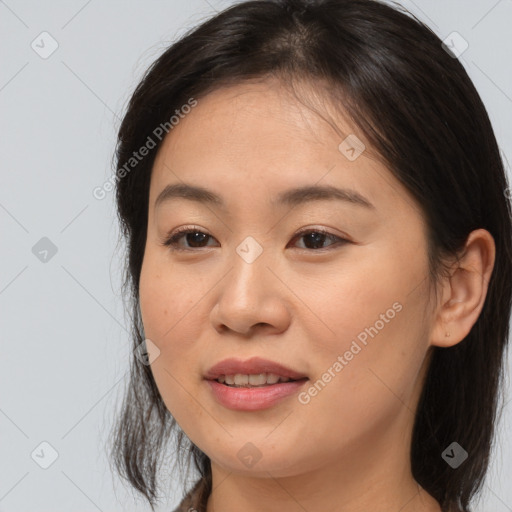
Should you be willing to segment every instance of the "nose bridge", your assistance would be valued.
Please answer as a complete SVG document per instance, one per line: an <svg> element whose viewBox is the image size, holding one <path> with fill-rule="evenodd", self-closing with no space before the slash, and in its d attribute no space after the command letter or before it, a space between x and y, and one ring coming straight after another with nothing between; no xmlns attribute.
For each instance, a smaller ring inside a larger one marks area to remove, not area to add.
<svg viewBox="0 0 512 512"><path fill-rule="evenodd" d="M284 330L290 321L288 308L281 294L280 283L269 269L271 256L271 251L265 249L255 238L248 236L236 247L229 261L231 269L222 281L217 298L217 302L212 312L212 321L218 330L227 327L236 332L246 334L256 325L265 325L279 331Z"/></svg>
<svg viewBox="0 0 512 512"><path fill-rule="evenodd" d="M268 262L269 250L264 250L263 246L253 236L247 236L235 249L233 256L232 254L233 270L229 278L230 285L237 296L237 300L244 300L248 305L253 302L260 293L262 289L268 289L268 276L265 274L271 274L267 268Z"/></svg>
<svg viewBox="0 0 512 512"><path fill-rule="evenodd" d="M252 265L256 261L261 258L264 251L263 246L253 237L249 235L236 247L235 251L240 258L248 265Z"/></svg>

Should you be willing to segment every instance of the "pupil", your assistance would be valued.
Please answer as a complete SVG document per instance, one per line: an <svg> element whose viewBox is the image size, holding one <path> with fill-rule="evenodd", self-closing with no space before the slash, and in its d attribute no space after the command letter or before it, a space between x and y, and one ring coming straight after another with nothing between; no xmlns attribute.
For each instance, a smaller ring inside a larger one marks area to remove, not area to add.
<svg viewBox="0 0 512 512"><path fill-rule="evenodd" d="M199 246L194 244L198 243L200 244L201 240L205 241L204 240L208 235L204 233L194 232L193 233L189 233L186 235L187 239L187 241L191 247L196 247ZM195 237L195 240L191 242L189 237Z"/></svg>
<svg viewBox="0 0 512 512"><path fill-rule="evenodd" d="M304 236L305 240L305 244L307 248L315 248L321 247L325 241L326 236L328 236L323 233L317 232L312 232ZM201 242L205 241L209 235L204 233L196 232L192 232L186 234L187 241L191 247L201 247ZM312 242L312 247L311 244L307 243L308 241Z"/></svg>
<svg viewBox="0 0 512 512"><path fill-rule="evenodd" d="M325 234L317 232L311 232L305 236L305 242L310 237L309 239L312 240L315 247L313 248L317 248L316 244L320 243L318 244L321 246L326 236ZM310 248L307 243L305 243L306 247Z"/></svg>

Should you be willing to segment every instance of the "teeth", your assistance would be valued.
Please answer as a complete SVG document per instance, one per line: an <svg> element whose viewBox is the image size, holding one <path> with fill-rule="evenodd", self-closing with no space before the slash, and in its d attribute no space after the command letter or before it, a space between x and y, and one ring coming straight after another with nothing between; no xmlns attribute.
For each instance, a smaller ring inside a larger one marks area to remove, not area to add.
<svg viewBox="0 0 512 512"><path fill-rule="evenodd" d="M234 384L237 386L247 386L249 382L249 377L248 375L236 374L234 376Z"/></svg>
<svg viewBox="0 0 512 512"><path fill-rule="evenodd" d="M275 384L279 382L287 382L291 380L287 377L282 377L276 374L268 373L262 373L260 374L248 375L244 374L226 375L221 375L217 380L218 382L235 387L255 387Z"/></svg>
<svg viewBox="0 0 512 512"><path fill-rule="evenodd" d="M266 375L267 374L263 373L261 374L253 375L249 375L248 378L248 383L252 386L266 385L267 381ZM235 378L235 383L238 384L237 380Z"/></svg>
<svg viewBox="0 0 512 512"><path fill-rule="evenodd" d="M267 382L268 384L272 384L277 383L280 379L280 377L279 376L275 374L270 373L268 374L267 375ZM280 380L282 380L282 382L285 382L291 379L285 378L284 377Z"/></svg>

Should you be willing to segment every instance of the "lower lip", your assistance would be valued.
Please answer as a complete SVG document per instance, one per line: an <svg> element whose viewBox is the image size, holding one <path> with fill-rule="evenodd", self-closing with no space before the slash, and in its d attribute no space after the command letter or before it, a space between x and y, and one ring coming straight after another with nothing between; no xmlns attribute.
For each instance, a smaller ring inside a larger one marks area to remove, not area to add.
<svg viewBox="0 0 512 512"><path fill-rule="evenodd" d="M307 379L293 381L283 382L262 387L246 388L240 388L230 387L213 380L206 381L209 385L215 397L220 404L230 409L244 411L253 411L265 409L271 407L284 398L296 393L307 381Z"/></svg>

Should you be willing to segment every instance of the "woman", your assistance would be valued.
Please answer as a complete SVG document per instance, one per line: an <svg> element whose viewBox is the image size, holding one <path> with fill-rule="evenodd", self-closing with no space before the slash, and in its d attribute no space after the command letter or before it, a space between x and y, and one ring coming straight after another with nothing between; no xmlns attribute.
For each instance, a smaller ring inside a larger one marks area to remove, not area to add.
<svg viewBox="0 0 512 512"><path fill-rule="evenodd" d="M171 434L177 433L176 462L193 461L200 477L175 511L329 510L466 511L482 485L488 467L509 326L512 274L511 212L504 169L487 112L462 65L436 35L415 18L373 0L255 0L232 6L186 34L154 62L133 94L121 126L116 156L118 213L128 245L126 284L133 300L133 355L130 384L113 434L111 455L119 472L154 505L157 497L157 472Z"/></svg>

